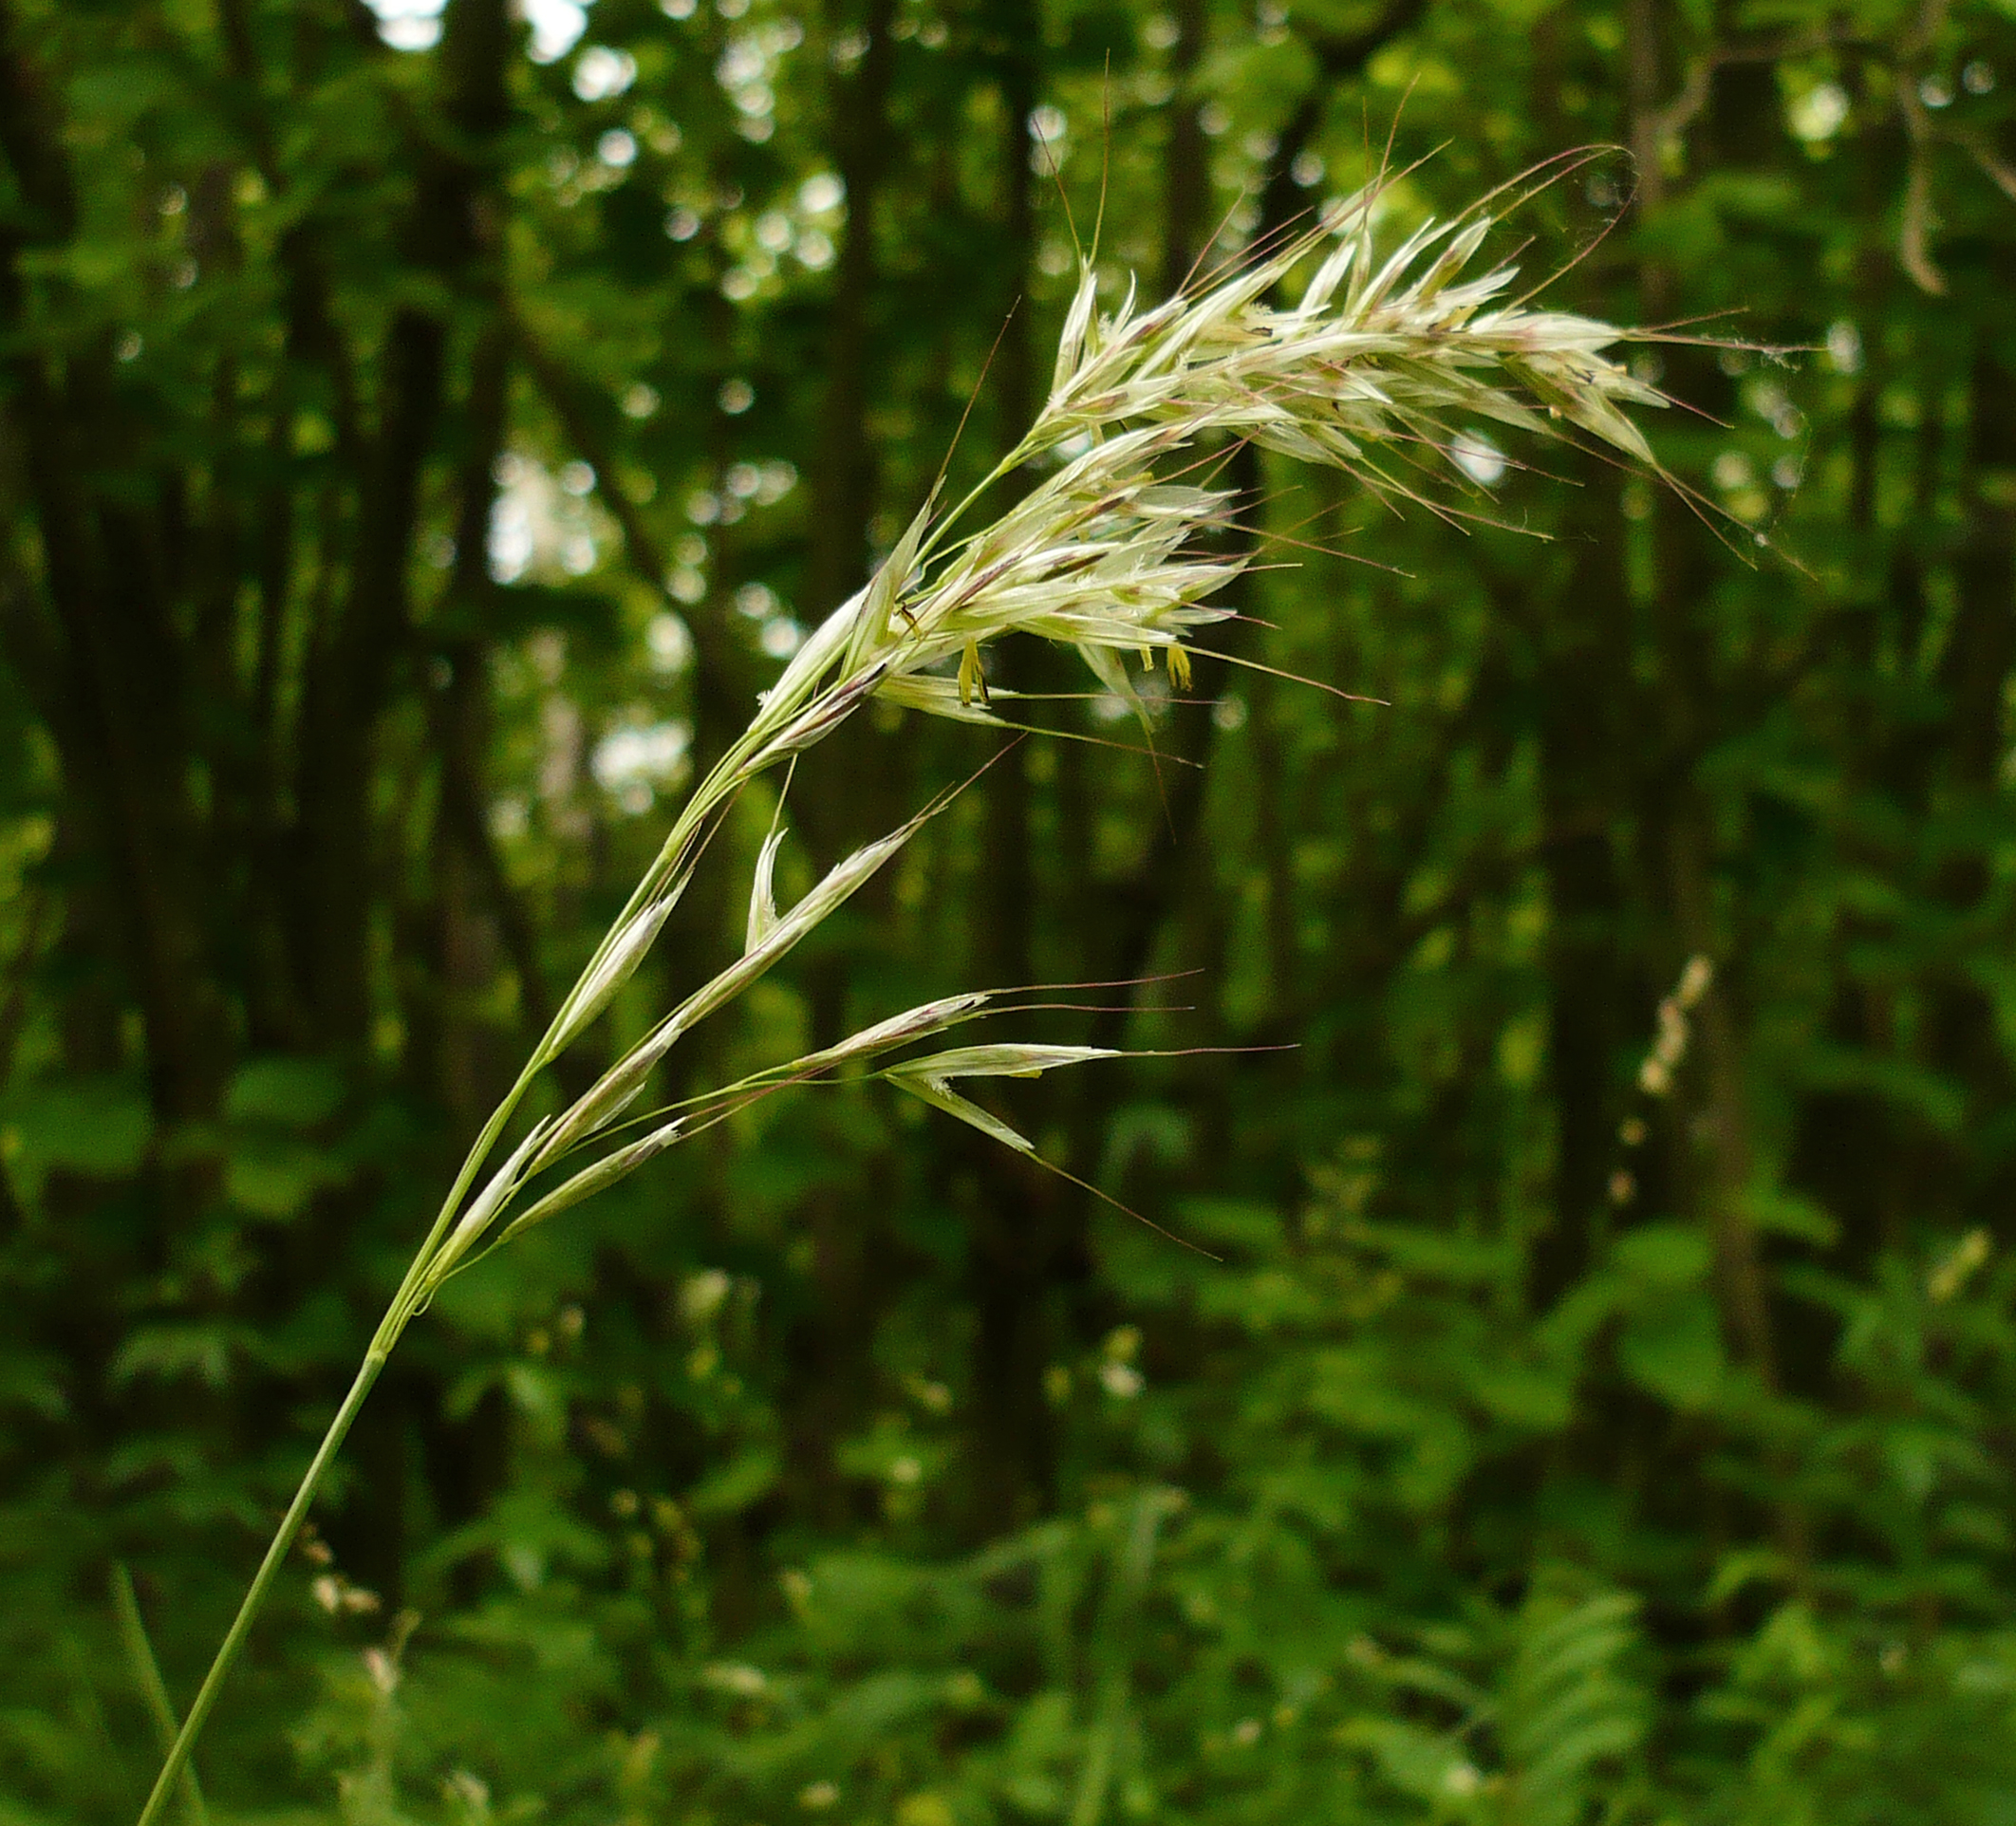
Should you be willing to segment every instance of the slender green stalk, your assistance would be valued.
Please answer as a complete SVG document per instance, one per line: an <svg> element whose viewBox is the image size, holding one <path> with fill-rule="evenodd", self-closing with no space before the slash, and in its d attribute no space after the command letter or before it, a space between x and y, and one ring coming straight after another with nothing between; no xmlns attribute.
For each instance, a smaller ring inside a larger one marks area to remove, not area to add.
<svg viewBox="0 0 2016 1826"><path fill-rule="evenodd" d="M551 1054L554 1031L550 1030L471 1147L430 1230L379 1323L359 1371L322 1439L203 1681L188 1715L176 1735L137 1826L157 1826L222 1686L271 1592L342 1444L403 1329L425 1301L426 1275L457 1213L503 1130ZM567 1011L554 1017L556 1030Z"/></svg>
<svg viewBox="0 0 2016 1826"><path fill-rule="evenodd" d="M110 1579L111 1595L122 1640L144 1703L155 1723L163 1756L171 1754L179 1727L172 1699L150 1643L128 1569L123 1562L114 1562ZM190 1826L209 1826L209 1817L193 1763L185 1761L180 1770L180 1785Z"/></svg>
<svg viewBox="0 0 2016 1826"><path fill-rule="evenodd" d="M368 1352L300 1483L164 1761L138 1826L157 1826L186 1767L196 1742L308 1516L314 1498L343 1441L386 1361L386 1352L375 1348Z"/></svg>

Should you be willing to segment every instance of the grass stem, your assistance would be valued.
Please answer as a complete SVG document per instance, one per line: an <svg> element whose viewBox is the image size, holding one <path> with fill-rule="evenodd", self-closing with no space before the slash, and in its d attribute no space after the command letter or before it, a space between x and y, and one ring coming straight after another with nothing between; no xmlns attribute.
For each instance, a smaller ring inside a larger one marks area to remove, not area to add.
<svg viewBox="0 0 2016 1826"><path fill-rule="evenodd" d="M172 1751L179 1725L171 1697L149 1640L129 1570L122 1561L114 1563L110 1578L111 1596L122 1641L145 1706L153 1719L164 1757ZM179 1772L184 1806L191 1826L209 1826L209 1817L192 1761L185 1758Z"/></svg>
<svg viewBox="0 0 2016 1826"><path fill-rule="evenodd" d="M309 1512L314 1498L345 1436L386 1361L388 1352L373 1344L315 1453L215 1655L187 1716L174 1739L137 1826L158 1826L188 1765L196 1742Z"/></svg>

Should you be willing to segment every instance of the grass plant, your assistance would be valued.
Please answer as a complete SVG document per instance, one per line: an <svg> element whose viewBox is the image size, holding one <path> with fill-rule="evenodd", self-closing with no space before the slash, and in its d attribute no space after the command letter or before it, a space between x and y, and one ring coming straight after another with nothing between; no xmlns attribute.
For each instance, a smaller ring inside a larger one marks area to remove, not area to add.
<svg viewBox="0 0 2016 1826"><path fill-rule="evenodd" d="M1110 1049L993 1041L917 1053L910 1049L984 1016L1029 1007L1028 992L977 991L918 1005L813 1052L675 1106L635 1115L659 1065L688 1032L775 967L901 850L950 795L834 865L794 906L779 909L772 884L783 826L775 827L754 866L744 955L689 994L575 1100L524 1120L549 1069L588 1028L647 955L731 805L754 780L804 755L871 699L980 725L1007 725L985 672L987 648L1021 633L1076 648L1101 688L1148 717L1128 666L1163 667L1180 689L1204 631L1233 614L1219 599L1252 560L1252 544L1226 538L1242 503L1211 479L1240 440L1294 459L1335 466L1394 502L1428 502L1463 474L1480 422L1557 438L1580 435L1634 463L1652 459L1625 408L1660 400L1608 353L1626 332L1515 296L1513 266L1465 277L1493 227L1520 198L1504 192L1454 221L1426 225L1382 254L1374 232L1392 196L1389 177L1276 246L1248 251L1153 308L1100 310L1097 264L1088 255L1062 330L1049 397L1027 435L964 500L942 512L935 491L869 583L819 624L681 810L651 865L469 1151L391 1300L168 1752L140 1825L156 1826L177 1791L197 1806L189 1758L344 1440L401 1335L446 1280L520 1233L616 1183L652 1157L778 1090L864 1071L1025 1153L1029 1142L954 1087L969 1079L1039 1072L1113 1054ZM1017 472L1039 477L993 520L973 526L988 493ZM1315 269L1294 305L1269 302L1310 262Z"/></svg>

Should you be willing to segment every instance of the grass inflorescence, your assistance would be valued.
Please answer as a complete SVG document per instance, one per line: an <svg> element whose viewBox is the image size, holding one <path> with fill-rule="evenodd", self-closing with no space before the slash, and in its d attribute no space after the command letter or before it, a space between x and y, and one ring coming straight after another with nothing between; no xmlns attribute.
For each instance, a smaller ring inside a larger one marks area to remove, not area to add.
<svg viewBox="0 0 2016 1826"><path fill-rule="evenodd" d="M1048 398L1027 435L961 503L941 512L935 491L869 583L819 624L681 810L659 853L471 1149L401 1283L169 1752L140 1825L154 1826L181 1783L194 1744L350 1425L401 1335L448 1278L532 1225L551 1219L750 1103L785 1088L864 1070L1020 1152L1028 1140L952 1087L974 1077L1026 1075L1115 1054L1109 1049L1005 1041L916 1054L907 1050L974 1020L1032 1005L1017 992L977 991L933 1000L868 1026L838 1043L641 1118L632 1113L679 1039L770 971L887 865L952 795L837 863L789 910L777 907L773 885L781 824L762 846L753 873L744 953L674 1007L580 1096L513 1132L535 1087L636 972L690 881L728 807L758 777L805 755L871 700L968 722L1004 724L986 674L986 650L1018 633L1076 649L1102 690L1147 716L1129 666L1162 664L1180 690L1204 632L1232 614L1218 599L1252 561L1253 546L1224 538L1242 503L1209 479L1237 442L1342 470L1378 494L1406 502L1428 498L1437 467L1460 475L1466 426L1480 419L1547 437L1583 436L1626 460L1651 465L1651 452L1624 409L1662 400L1608 353L1627 332L1513 297L1514 267L1465 276L1502 212L1490 201L1459 220L1424 226L1382 256L1374 233L1391 179L1383 179L1302 230L1146 310L1128 298L1102 314L1096 266L1087 257L1066 317ZM990 488L1020 471L1038 477L992 520L973 525ZM1292 306L1270 301L1312 259L1316 269Z"/></svg>

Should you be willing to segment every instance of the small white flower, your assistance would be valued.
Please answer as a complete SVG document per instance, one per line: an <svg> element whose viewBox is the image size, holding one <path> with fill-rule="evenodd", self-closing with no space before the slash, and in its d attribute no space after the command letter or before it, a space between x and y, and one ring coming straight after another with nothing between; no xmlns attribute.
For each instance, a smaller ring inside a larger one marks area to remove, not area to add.
<svg viewBox="0 0 2016 1826"><path fill-rule="evenodd" d="M1101 1366L1098 1374L1102 1386L1108 1393L1116 1399L1127 1400L1137 1397L1145 1388L1145 1380L1140 1371L1128 1363L1109 1362Z"/></svg>
<svg viewBox="0 0 2016 1826"><path fill-rule="evenodd" d="M752 1665L736 1663L716 1663L704 1668L701 1677L703 1684L719 1691L741 1698L756 1698L768 1689L769 1682L763 1670Z"/></svg>

